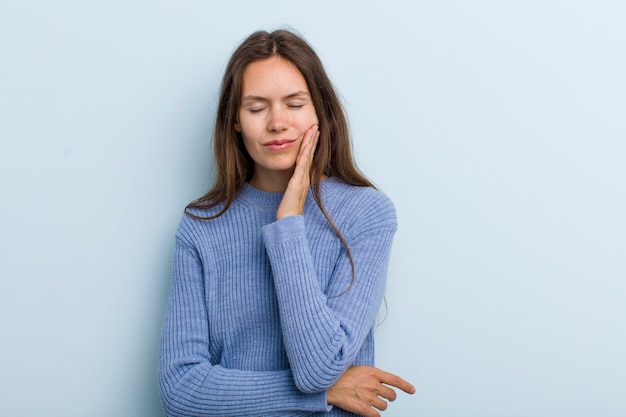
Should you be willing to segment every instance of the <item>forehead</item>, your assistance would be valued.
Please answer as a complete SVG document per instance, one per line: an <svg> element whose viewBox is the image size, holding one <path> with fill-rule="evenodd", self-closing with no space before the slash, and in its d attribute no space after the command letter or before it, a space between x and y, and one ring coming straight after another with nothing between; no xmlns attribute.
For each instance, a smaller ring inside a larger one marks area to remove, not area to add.
<svg viewBox="0 0 626 417"><path fill-rule="evenodd" d="M276 96L280 97L292 94L297 91L302 91L309 92L306 81L301 73L292 62L279 56L272 56L272 57L250 63L244 71L242 82L242 96L252 95L271 98Z"/></svg>

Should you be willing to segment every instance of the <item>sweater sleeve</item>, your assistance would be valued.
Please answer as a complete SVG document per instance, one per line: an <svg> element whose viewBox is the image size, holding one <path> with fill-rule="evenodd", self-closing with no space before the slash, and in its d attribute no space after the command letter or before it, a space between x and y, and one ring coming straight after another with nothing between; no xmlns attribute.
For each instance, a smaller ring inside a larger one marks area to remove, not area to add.
<svg viewBox="0 0 626 417"><path fill-rule="evenodd" d="M334 268L328 288L323 289L317 276L314 260L311 254L303 216L292 216L284 218L264 227L263 231L266 248L271 262L280 309L281 322L286 350L297 387L304 393L321 392L329 388L353 362L360 350L368 333L372 330L383 298L389 257L392 241L397 225L393 205L385 198L377 211L366 210L365 217L357 220L358 226L344 235L353 258L355 269L355 275L352 281L352 268L347 254L344 250Z"/></svg>
<svg viewBox="0 0 626 417"><path fill-rule="evenodd" d="M324 393L312 395L304 394L295 387L291 370L262 372L228 369L212 362L209 351L208 317L205 302L202 266L196 251L177 238L170 294L162 331L159 367L159 381L161 400L168 417L181 416L292 416L306 416L313 412L329 410Z"/></svg>

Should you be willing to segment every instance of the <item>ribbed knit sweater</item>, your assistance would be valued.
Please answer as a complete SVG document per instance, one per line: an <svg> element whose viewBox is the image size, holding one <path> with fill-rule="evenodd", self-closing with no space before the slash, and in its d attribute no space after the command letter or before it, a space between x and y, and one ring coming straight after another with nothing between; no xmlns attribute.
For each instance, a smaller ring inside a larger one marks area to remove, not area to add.
<svg viewBox="0 0 626 417"><path fill-rule="evenodd" d="M348 255L309 192L303 214L276 220L276 211L284 194L261 191L247 184L226 212L214 220L200 220L184 215L177 231L170 294L162 331L159 367L159 379L162 404L168 416L355 416L326 402L326 391L350 365L374 365L373 327L382 300L392 239L397 226L394 206L385 195L371 188L350 186L331 177L320 183L323 205L348 243L355 265L354 280ZM206 217L219 212L221 205L207 210L193 210L194 214Z"/></svg>

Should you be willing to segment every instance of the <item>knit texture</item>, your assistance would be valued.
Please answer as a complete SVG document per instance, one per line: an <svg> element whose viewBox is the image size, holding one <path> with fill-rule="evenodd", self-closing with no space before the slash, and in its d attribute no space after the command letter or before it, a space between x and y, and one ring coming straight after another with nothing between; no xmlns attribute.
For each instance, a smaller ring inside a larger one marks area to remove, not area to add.
<svg viewBox="0 0 626 417"><path fill-rule="evenodd" d="M345 250L309 192L303 214L276 220L276 211L284 194L263 192L247 184L228 210L215 220L198 220L184 215L177 230L170 295L162 332L159 368L159 380L162 403L167 416L355 416L326 403L326 391L350 365L374 365L373 327L382 300L392 239L397 226L393 205L385 195L371 188L351 186L330 177L320 184L324 206L348 243L355 265L354 281L350 262ZM206 217L219 212L220 206L205 210L193 210L194 214Z"/></svg>

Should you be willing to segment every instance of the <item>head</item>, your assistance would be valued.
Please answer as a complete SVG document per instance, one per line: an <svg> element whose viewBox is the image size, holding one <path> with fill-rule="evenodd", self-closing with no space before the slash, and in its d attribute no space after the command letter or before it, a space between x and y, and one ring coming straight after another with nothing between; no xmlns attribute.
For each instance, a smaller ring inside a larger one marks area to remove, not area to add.
<svg viewBox="0 0 626 417"><path fill-rule="evenodd" d="M305 80L316 114L320 134L311 170L311 183L316 200L320 206L319 183L323 176L334 177L352 185L363 186L374 186L359 171L353 161L347 120L343 108L318 56L309 44L300 37L286 30L278 30L270 33L263 31L253 33L235 50L227 65L221 86L214 132L214 153L216 168L216 180L209 192L188 206L200 208L225 203L218 216L227 210L234 199L254 173L254 162L246 149L239 127L239 114L242 104L242 92L244 73L250 64L274 57L282 58L292 64Z"/></svg>
<svg viewBox="0 0 626 417"><path fill-rule="evenodd" d="M356 185L371 185L367 181L363 184L362 177L355 168L352 159L347 121L342 106L317 54L305 40L287 30L278 30L270 33L262 31L253 33L234 52L227 66L222 83L215 126L214 147L218 179L230 190L236 192L242 187L243 183L250 180L254 172L254 162L245 148L241 133L238 128L238 116L242 103L242 88L245 69L252 63L274 57L279 57L292 63L305 80L317 115L320 134L311 172L311 182L316 185L323 175L338 177Z"/></svg>
<svg viewBox="0 0 626 417"><path fill-rule="evenodd" d="M315 107L312 101L306 81L294 64L278 55L252 62L246 68L243 75L242 98L235 130L241 134L247 152L254 162L254 173L249 183L258 188L268 191L283 191L291 178L306 134L319 123Z"/></svg>

